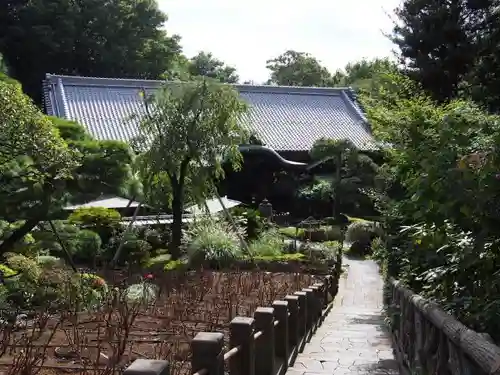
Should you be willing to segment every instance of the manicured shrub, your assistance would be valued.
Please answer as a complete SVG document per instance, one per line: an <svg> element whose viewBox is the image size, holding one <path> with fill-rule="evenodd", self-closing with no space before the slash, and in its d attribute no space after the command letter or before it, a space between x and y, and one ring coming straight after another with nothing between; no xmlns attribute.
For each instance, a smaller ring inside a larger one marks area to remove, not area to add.
<svg viewBox="0 0 500 375"><path fill-rule="evenodd" d="M87 263L93 263L97 257L101 256L102 242L100 235L90 230L82 230L77 233L77 246L74 253L74 257L75 261Z"/></svg>
<svg viewBox="0 0 500 375"><path fill-rule="evenodd" d="M90 208L80 208L71 213L68 218L68 222L85 229L89 229L99 234L103 243L106 244L114 234L120 230L120 226L121 216L119 212L113 209L98 207L92 207Z"/></svg>

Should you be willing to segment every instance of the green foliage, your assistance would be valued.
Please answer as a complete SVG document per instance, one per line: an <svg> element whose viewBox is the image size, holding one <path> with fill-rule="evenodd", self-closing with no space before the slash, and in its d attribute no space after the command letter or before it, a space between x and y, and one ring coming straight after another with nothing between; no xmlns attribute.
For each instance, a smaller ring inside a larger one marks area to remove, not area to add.
<svg viewBox="0 0 500 375"><path fill-rule="evenodd" d="M307 53L288 50L276 58L268 60L266 66L271 72L271 76L267 84L290 86L325 87L333 86L336 82L335 78L329 72L316 58Z"/></svg>
<svg viewBox="0 0 500 375"><path fill-rule="evenodd" d="M179 269L187 265L187 261L185 260L180 259L178 260L172 260L165 264L164 269L166 271L171 271Z"/></svg>
<svg viewBox="0 0 500 375"><path fill-rule="evenodd" d="M216 58L209 52L204 52L202 51L192 58L189 61L187 69L189 73L192 77L201 76L212 78L218 81L228 83L238 83L239 78L234 67L228 66L222 61Z"/></svg>
<svg viewBox="0 0 500 375"><path fill-rule="evenodd" d="M29 258L22 255L16 254L18 255L13 255L7 258L6 262L9 267L13 270L20 273L20 278L24 280L35 282L40 278L41 274L41 269L35 260Z"/></svg>
<svg viewBox="0 0 500 375"><path fill-rule="evenodd" d="M496 111L500 108L499 101L499 78L496 72L500 63L498 48L500 40L500 26L497 15L494 11L494 1L458 1L446 2L439 0L405 0L395 11L397 18L393 32L392 39L400 49L400 61L405 62L408 73L437 101L445 102L458 96L465 96Z"/></svg>
<svg viewBox="0 0 500 375"><path fill-rule="evenodd" d="M77 250L79 245L78 242L78 237L79 228L73 225L60 221L54 221L53 224L58 235L62 243L62 245L58 240L52 229L48 223L43 223L39 225L37 230L33 231L32 234L36 242L36 248L38 253L49 252L51 255L63 258L67 257L63 249L63 245L72 256Z"/></svg>
<svg viewBox="0 0 500 375"><path fill-rule="evenodd" d="M3 202L0 209L0 218L12 220L18 220L28 216L32 218L42 214L45 215L51 208L54 212L61 207L61 203L66 191L66 183L71 179L73 169L78 166L77 155L70 150L54 128L52 124L22 91L19 85L0 80L1 109L0 114L0 198Z"/></svg>
<svg viewBox="0 0 500 375"><path fill-rule="evenodd" d="M36 259L37 263L43 268L48 268L61 267L64 265L64 261L57 257L52 256L48 255L40 255L36 257Z"/></svg>
<svg viewBox="0 0 500 375"><path fill-rule="evenodd" d="M299 197L301 197L312 200L319 200L327 202L332 198L333 194L332 185L330 180L324 179L316 178L311 185L305 187L301 189L298 193Z"/></svg>
<svg viewBox="0 0 500 375"><path fill-rule="evenodd" d="M175 36L169 37L163 27L167 18L158 8L158 4L152 0L113 0L104 2L96 0L88 0L84 2L64 0L54 0L49 3L37 0L26 2L0 2L0 48L13 76L21 82L26 92L38 101L41 93L41 83L47 73L104 77L157 79L164 73L170 70L180 52L179 37Z"/></svg>
<svg viewBox="0 0 500 375"><path fill-rule="evenodd" d="M371 158L359 151L351 141L347 140L338 140L322 138L316 141L310 151L311 158L317 162L316 167L325 166L330 167L328 177L330 178L316 179L312 185L302 190L298 195L311 199L318 199L333 204L332 210L334 215L338 215L342 212L355 212L361 210L372 210L371 203L365 191L374 188L378 167Z"/></svg>
<svg viewBox="0 0 500 375"><path fill-rule="evenodd" d="M91 264L101 255L102 241L98 233L96 233L90 230L82 230L77 233L77 247L74 253L74 259L79 262L83 262L87 264Z"/></svg>
<svg viewBox="0 0 500 375"><path fill-rule="evenodd" d="M395 63L387 58L377 58L370 60L364 59L354 62L348 63L344 69L344 72L336 73L341 76L340 83L341 86L350 87L363 92L371 92L380 82L380 78L384 73L397 71L398 69Z"/></svg>
<svg viewBox="0 0 500 375"><path fill-rule="evenodd" d="M371 243L372 238L374 238L376 231L374 223L367 221L355 221L350 224L347 228L345 235L345 240L349 243L353 243L358 242L367 245Z"/></svg>
<svg viewBox="0 0 500 375"><path fill-rule="evenodd" d="M92 230L99 234L103 243L107 243L112 236L117 233L120 227L121 216L119 212L113 209L98 207L92 207L90 208L79 208L72 212L68 218L68 222L75 225Z"/></svg>
<svg viewBox="0 0 500 375"><path fill-rule="evenodd" d="M173 83L166 86L155 95L145 101L146 114L140 118L140 126L147 139L138 139L139 144L150 144L149 148L139 159L140 171L144 181L146 196L154 195L159 190L164 194L163 201L171 199L173 219L172 228L171 253L174 258L178 258L181 241L182 214L187 192L197 202L211 196L215 188L214 182L225 175L222 166L224 162L235 168L239 168L242 158L237 146L245 141L248 135L245 126L241 122L241 117L245 112L247 107L238 94L232 87L204 79L185 82L181 84ZM150 106L156 109L151 112Z"/></svg>
<svg viewBox="0 0 500 375"><path fill-rule="evenodd" d="M240 207L235 207L232 212L234 218L239 224L245 228L246 239L250 241L256 239L265 228L266 224L265 218L263 218L258 210Z"/></svg>
<svg viewBox="0 0 500 375"><path fill-rule="evenodd" d="M497 341L500 337L500 328L497 317L500 310L499 301L498 274L494 265L498 263L500 210L498 198L500 161L500 117L488 114L470 102L454 101L439 106L416 90L411 96L393 94L407 91L409 85L379 97L378 105L368 100L365 106L369 119L380 138L392 146L387 151L386 164L381 171L384 181L375 197L382 212L387 246L376 244L377 250L374 257L383 263L384 270L388 275L402 279L412 290L438 302L465 324L480 332L487 332ZM408 82L403 78L395 77L395 83Z"/></svg>
<svg viewBox="0 0 500 375"><path fill-rule="evenodd" d="M237 229L225 221L209 218L204 218L191 223L186 232L183 240L191 263L198 264L205 262L218 266L219 265L224 266L229 264L243 255Z"/></svg>
<svg viewBox="0 0 500 375"><path fill-rule="evenodd" d="M280 233L277 229L270 229L260 234L258 238L251 242L249 246L249 253L253 256L277 256L283 253L284 245L284 239Z"/></svg>
<svg viewBox="0 0 500 375"><path fill-rule="evenodd" d="M150 258L145 265L147 267L149 267L157 265L166 264L170 263L171 259L171 255L169 254L161 254Z"/></svg>
<svg viewBox="0 0 500 375"><path fill-rule="evenodd" d="M1 272L3 276L8 277L16 275L18 272L12 269L8 266L4 264L0 264L0 272Z"/></svg>
<svg viewBox="0 0 500 375"><path fill-rule="evenodd" d="M341 249L342 245L339 241L326 241L321 243L309 244L305 244L300 247L300 252L306 255L310 261L324 263L329 265L333 265L337 259L338 254Z"/></svg>
<svg viewBox="0 0 500 375"><path fill-rule="evenodd" d="M147 264L151 256L152 246L146 241L142 239L135 233L126 233L121 258L118 263L126 263L130 265L137 264ZM115 248L117 247L121 239L122 238L114 238L114 244Z"/></svg>
<svg viewBox="0 0 500 375"><path fill-rule="evenodd" d="M291 227L285 227L283 228L279 228L279 232L283 235L290 238L295 238L299 239L304 237L304 230L303 228Z"/></svg>

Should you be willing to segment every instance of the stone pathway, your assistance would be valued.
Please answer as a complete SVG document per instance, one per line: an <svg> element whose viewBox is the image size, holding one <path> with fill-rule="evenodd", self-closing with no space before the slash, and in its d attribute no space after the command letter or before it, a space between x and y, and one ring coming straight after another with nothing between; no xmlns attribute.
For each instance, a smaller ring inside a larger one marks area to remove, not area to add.
<svg viewBox="0 0 500 375"><path fill-rule="evenodd" d="M348 375L361 374L380 375L395 375L399 374L397 363L394 359L389 335L385 331L382 310L383 305L382 294L383 282L378 272L378 266L371 260L352 260L344 259L346 266L346 272L342 276L340 282L340 288L333 308L305 348L298 356L293 367L288 369L287 375L313 375L317 374Z"/></svg>

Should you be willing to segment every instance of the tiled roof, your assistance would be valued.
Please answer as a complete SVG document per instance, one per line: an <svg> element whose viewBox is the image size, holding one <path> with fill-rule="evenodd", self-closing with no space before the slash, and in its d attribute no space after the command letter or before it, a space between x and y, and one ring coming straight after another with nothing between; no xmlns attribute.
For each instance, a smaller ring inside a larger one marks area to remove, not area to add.
<svg viewBox="0 0 500 375"><path fill-rule="evenodd" d="M360 108L352 98L350 90L345 88L322 88L240 85L235 85L241 96L249 105L250 126L267 146L278 151L298 151L309 150L317 138L349 139L361 149L371 149L375 144L368 124ZM85 126L92 135L98 139L128 141L138 134L137 124L129 120L130 116L142 112L142 100L139 93L142 88L148 93L152 93L165 82L143 80L96 78L68 76L47 75L44 85L44 95L47 114L78 121Z"/></svg>

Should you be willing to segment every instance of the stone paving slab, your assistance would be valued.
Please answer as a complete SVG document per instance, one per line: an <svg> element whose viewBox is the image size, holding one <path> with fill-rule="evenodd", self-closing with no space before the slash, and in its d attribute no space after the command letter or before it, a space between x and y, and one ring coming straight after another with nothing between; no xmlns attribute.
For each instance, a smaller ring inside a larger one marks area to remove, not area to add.
<svg viewBox="0 0 500 375"><path fill-rule="evenodd" d="M397 363L394 359L390 338L385 329L382 311L383 305L383 282L380 276L375 262L368 260L352 260L344 259L347 269L341 278L339 291L333 308L305 348L298 356L293 367L288 369L287 375L324 375L328 374L337 375L395 375L399 374Z"/></svg>

